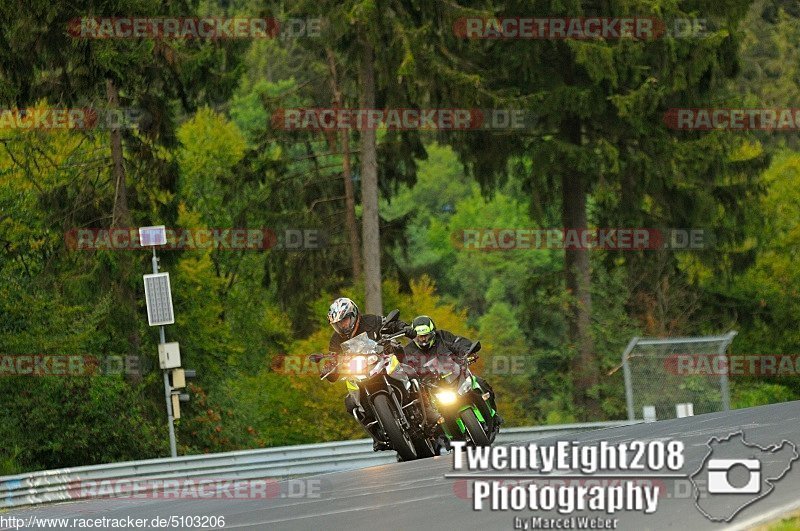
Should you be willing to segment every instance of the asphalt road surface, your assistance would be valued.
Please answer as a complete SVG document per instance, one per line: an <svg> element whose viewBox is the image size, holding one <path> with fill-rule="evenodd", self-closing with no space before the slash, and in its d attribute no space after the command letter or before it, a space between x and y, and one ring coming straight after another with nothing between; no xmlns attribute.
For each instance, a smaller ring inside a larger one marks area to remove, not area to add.
<svg viewBox="0 0 800 531"><path fill-rule="evenodd" d="M415 462L391 464L282 482L269 499L147 500L109 499L74 502L5 512L0 517L18 516L28 523L30 518L141 518L150 521L155 517L190 516L225 516L225 529L314 530L350 530L483 529L512 530L516 525L531 524L531 517L542 517L541 526L547 518L569 518L556 512L474 510L469 480L444 477L453 473L453 456L449 455ZM788 403L580 433L568 438L582 443L679 440L685 443L685 465L678 473L688 476L701 467L709 452L709 440L713 437L723 438L741 429L748 443L766 447L788 441L800 449L800 402ZM691 483L685 478L655 479L662 488L656 511L651 515L642 511L620 512L610 515L600 512L581 512L570 515L609 518L616 529L644 530L677 529L743 529L800 507L800 461L796 461L767 495L744 508L728 523L715 523L706 518L695 504ZM717 495L713 499L718 509L733 511L752 495ZM764 474L778 466L785 453L770 463L768 457L764 465ZM555 444L558 438L536 440L537 445ZM741 487L739 479L729 476L732 486Z"/></svg>

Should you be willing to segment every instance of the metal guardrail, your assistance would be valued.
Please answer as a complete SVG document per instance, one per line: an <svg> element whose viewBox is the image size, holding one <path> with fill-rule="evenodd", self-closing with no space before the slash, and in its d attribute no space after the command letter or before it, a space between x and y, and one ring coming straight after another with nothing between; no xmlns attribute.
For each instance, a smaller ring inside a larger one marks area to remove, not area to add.
<svg viewBox="0 0 800 531"><path fill-rule="evenodd" d="M205 482L273 478L283 478L354 469L396 462L395 452L373 452L371 439L356 440L240 451L67 468L0 477L0 508L8 508L113 496L113 488L104 489L102 485L123 481L155 481L189 479L197 479ZM630 425L641 421L610 421L602 422L503 429L495 442L499 444L567 435L581 431ZM86 490L80 486L94 481L100 488Z"/></svg>

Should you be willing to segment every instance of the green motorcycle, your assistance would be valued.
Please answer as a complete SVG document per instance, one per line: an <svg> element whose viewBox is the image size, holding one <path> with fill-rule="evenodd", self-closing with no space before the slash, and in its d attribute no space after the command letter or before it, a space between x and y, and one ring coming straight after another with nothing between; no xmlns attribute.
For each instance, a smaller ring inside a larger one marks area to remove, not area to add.
<svg viewBox="0 0 800 531"><path fill-rule="evenodd" d="M490 393L479 385L478 381L469 369L469 365L478 360L477 352L481 349L480 341L474 342L460 360L440 357L429 360L424 366L423 384L427 396L445 419L442 429L449 440L463 440L475 446L488 446L493 443L499 430L496 410L490 402Z"/></svg>

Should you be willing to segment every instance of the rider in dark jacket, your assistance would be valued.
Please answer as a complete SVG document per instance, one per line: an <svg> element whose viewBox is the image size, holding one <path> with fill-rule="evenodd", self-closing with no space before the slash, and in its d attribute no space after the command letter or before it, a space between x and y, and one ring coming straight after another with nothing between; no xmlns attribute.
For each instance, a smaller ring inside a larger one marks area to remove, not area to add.
<svg viewBox="0 0 800 531"><path fill-rule="evenodd" d="M425 363L434 358L448 358L454 363L465 363L464 355L473 342L465 338L454 334L448 331L436 328L434 323L430 317L422 315L414 319L411 326L418 335L404 347L403 357L400 361L413 366L419 370ZM495 393L491 386L480 376L474 375L479 385L490 393L489 405L496 411ZM502 418L498 413L496 417L498 424L502 423Z"/></svg>
<svg viewBox="0 0 800 531"><path fill-rule="evenodd" d="M369 314L361 314L356 304L350 298L338 298L331 304L328 314L328 319L334 330L329 343L329 352L336 354L341 353L341 344L346 341L366 332L369 337L374 340L379 340L383 321L381 316ZM387 445L378 439L374 426L366 426L375 420L368 408L362 408L353 392L348 392L345 398L345 405L347 412L359 422L374 440L373 447L374 451L387 449ZM335 371L336 365L335 361L331 360L321 367L321 374L327 374L326 379L332 382L337 381L339 374ZM386 324L385 333L392 334L399 332L406 328L407 324L398 320Z"/></svg>

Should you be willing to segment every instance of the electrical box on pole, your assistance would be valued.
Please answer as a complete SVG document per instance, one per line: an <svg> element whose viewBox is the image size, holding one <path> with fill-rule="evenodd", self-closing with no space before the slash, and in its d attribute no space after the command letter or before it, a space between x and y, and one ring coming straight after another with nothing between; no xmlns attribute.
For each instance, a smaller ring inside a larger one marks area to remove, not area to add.
<svg viewBox="0 0 800 531"><path fill-rule="evenodd" d="M159 359L159 364L161 369L173 369L181 366L181 360L179 344L178 342L162 343L158 345Z"/></svg>

